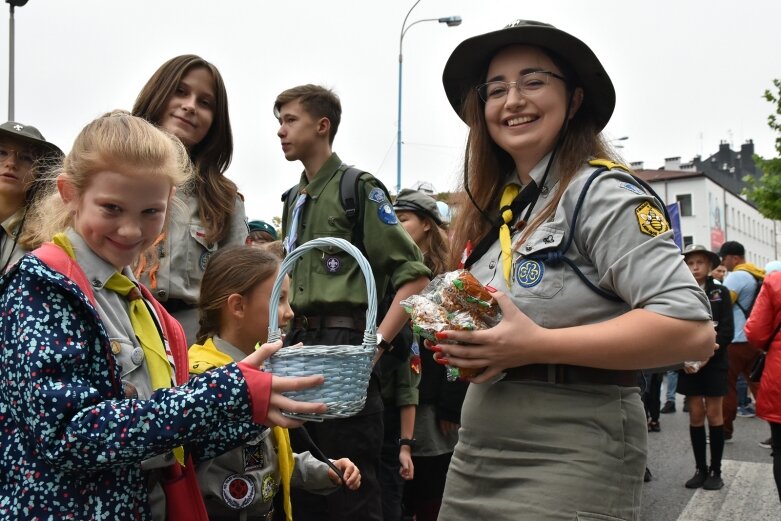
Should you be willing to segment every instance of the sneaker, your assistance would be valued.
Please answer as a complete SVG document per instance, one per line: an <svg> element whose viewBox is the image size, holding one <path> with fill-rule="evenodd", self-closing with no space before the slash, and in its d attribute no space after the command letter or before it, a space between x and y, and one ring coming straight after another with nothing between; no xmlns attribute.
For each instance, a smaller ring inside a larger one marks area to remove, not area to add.
<svg viewBox="0 0 781 521"><path fill-rule="evenodd" d="M702 488L706 490L718 490L723 488L724 484L720 472L718 473L713 470L710 470L709 474L702 484Z"/></svg>
<svg viewBox="0 0 781 521"><path fill-rule="evenodd" d="M729 444L733 443L733 437L730 433L729 435L725 433L724 438L725 444Z"/></svg>
<svg viewBox="0 0 781 521"><path fill-rule="evenodd" d="M660 427L660 423L657 421L652 421L652 420L648 422L648 432L660 432L661 428Z"/></svg>
<svg viewBox="0 0 781 521"><path fill-rule="evenodd" d="M652 479L653 478L651 473L648 467L645 468L644 478L644 482L650 482Z"/></svg>
<svg viewBox="0 0 781 521"><path fill-rule="evenodd" d="M702 487L706 480L708 476L707 470L702 469L697 469L693 477L684 484L687 489L694 489Z"/></svg>
<svg viewBox="0 0 781 521"><path fill-rule="evenodd" d="M770 449L772 448L772 438L768 438L768 439L758 442L759 446L763 448Z"/></svg>
<svg viewBox="0 0 781 521"><path fill-rule="evenodd" d="M749 405L745 406L742 406L738 407L737 412L737 416L747 418L753 417L757 416L753 408Z"/></svg>
<svg viewBox="0 0 781 521"><path fill-rule="evenodd" d="M689 412L689 408L688 401L684 401L683 407L682 410L684 412Z"/></svg>
<svg viewBox="0 0 781 521"><path fill-rule="evenodd" d="M676 411L675 401L666 401L665 405L661 408L660 413L664 413L664 414L677 412Z"/></svg>

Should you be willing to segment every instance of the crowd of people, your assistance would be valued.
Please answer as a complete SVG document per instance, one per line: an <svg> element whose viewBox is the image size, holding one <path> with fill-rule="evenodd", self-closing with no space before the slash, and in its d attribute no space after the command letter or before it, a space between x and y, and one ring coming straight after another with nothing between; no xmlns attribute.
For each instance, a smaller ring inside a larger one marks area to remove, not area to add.
<svg viewBox="0 0 781 521"><path fill-rule="evenodd" d="M746 262L742 245L727 241L718 256L700 245L678 250L660 198L626 168L601 134L615 107L615 91L608 73L586 43L549 24L519 19L499 30L469 38L456 47L442 72L445 95L469 130L460 190L466 195L447 230L436 201L420 191L402 190L394 199L378 179L342 161L332 148L341 120L341 102L333 91L311 83L284 90L272 103L284 156L304 169L283 197L281 227L247 218L240 189L226 175L233 151L226 89L217 67L195 55L176 56L163 64L144 85L130 112L112 110L84 126L66 156L35 127L12 121L0 126L0 239L2 340L0 344L0 454L0 518L14 519L402 520L535 519L638 519L646 461L646 432L659 429L659 376L645 394L657 396L649 418L638 390L639 370L680 365L677 390L687 396L696 473L685 486L721 489L721 453L732 435L739 373L749 382L759 347L767 351L765 374L781 372L776 343L778 280ZM293 401L284 393L321 385L323 376L281 377L264 370L264 361L283 346L361 345L368 302L359 265L348 253L325 246L300 258L286 275L279 270L285 255L321 236L343 238L357 246L371 265L379 302L378 349L363 409L349 417L306 423L285 413L324 414L327 404ZM425 342L411 329L400 301L423 290L432 277L456 268L467 268L493 295L504 316L496 328L442 332ZM781 431L776 392L766 376L757 391L757 414L771 424L775 480L781 479ZM477 375L455 383L446 378L444 365L478 370ZM285 332L284 341L268 342L269 313L275 313ZM730 273L720 286L708 274L722 262ZM651 263L662 277L636 277L636 271ZM273 283L283 278L279 302L270 303ZM706 461L706 418L711 447L710 466Z"/></svg>

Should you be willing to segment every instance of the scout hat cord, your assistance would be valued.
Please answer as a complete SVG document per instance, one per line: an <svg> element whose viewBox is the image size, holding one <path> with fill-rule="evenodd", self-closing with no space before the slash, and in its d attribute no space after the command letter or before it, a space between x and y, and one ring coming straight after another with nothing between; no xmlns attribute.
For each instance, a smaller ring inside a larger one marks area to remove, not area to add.
<svg viewBox="0 0 781 521"><path fill-rule="evenodd" d="M464 170L464 184L465 190L471 202L484 218L491 224L491 228L483 237L471 253L464 263L464 267L468 269L485 254L498 237L500 228L506 224L503 215L508 209L512 214L511 220L522 211L528 205L525 215L519 224L523 227L527 224L532 211L547 180L550 169L554 162L556 154L562 143L568 129L570 118L570 110L574 96L575 88L571 87L564 120L556 142L554 146L539 185L533 182L526 186L513 200L508 206L504 206L499 209L499 216L495 220L490 218L486 211L479 206L474 199L469 188L467 166Z"/></svg>

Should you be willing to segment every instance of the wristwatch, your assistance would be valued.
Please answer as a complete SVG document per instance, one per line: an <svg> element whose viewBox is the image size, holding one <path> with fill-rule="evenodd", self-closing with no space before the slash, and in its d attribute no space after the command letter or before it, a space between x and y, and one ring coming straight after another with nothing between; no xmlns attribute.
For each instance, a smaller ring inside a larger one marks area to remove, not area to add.
<svg viewBox="0 0 781 521"><path fill-rule="evenodd" d="M393 350L394 346L380 335L378 335L379 340L378 345L379 348L383 350L383 352L389 352Z"/></svg>
<svg viewBox="0 0 781 521"><path fill-rule="evenodd" d="M410 448L414 448L416 444L416 439L412 438L401 438L398 440L398 444L400 447L406 445L410 447Z"/></svg>

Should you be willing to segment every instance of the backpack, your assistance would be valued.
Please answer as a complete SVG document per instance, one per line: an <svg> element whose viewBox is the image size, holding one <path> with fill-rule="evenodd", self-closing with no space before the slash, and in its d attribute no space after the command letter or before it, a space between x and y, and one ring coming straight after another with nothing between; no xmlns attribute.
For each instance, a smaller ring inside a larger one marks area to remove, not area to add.
<svg viewBox="0 0 781 521"><path fill-rule="evenodd" d="M368 176L376 181L385 194L387 200L391 202L391 196L384 184L367 172L354 167L342 164L340 169L344 169L339 180L339 191L341 204L347 218L352 224L352 243L365 255L366 251L363 242L363 215L358 196L360 182L363 177ZM391 371L401 363L407 360L413 340L413 333L408 321L390 343L394 347L385 353L393 355L391 360L384 356L379 359L383 372ZM377 322L381 323L391 306L396 293L389 284L384 293L384 298L378 303ZM296 201L298 183L283 193L282 199L284 203L283 218L283 234L285 231L287 210Z"/></svg>
<svg viewBox="0 0 781 521"><path fill-rule="evenodd" d="M752 311L763 284L765 278L758 278L752 273L745 270L738 270L741 271L745 271L750 274L751 274L755 281L756 285L754 294L748 306L744 308L737 299L734 304L740 309L746 319L748 319Z"/></svg>

